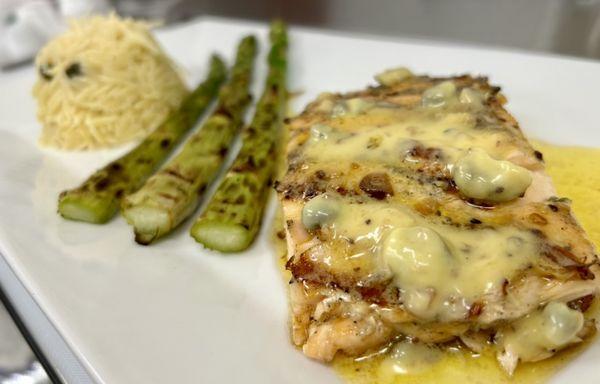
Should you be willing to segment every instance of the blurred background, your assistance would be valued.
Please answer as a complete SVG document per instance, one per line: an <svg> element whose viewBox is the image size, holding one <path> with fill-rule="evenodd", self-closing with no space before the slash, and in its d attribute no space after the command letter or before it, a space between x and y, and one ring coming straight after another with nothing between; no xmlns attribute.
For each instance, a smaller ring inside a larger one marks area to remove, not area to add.
<svg viewBox="0 0 600 384"><path fill-rule="evenodd" d="M207 15L257 20L268 20L274 17L281 17L293 25L383 36L387 38L415 38L511 49L528 50L596 59L600 58L600 0L369 0L255 0L251 1L231 0L0 0L0 66L6 70L28 63L45 42L65 28L65 19L96 13L107 13L115 10L122 15L163 21L167 25ZM50 381L34 355L35 341L27 337L27 330L22 327L20 331L14 323L21 324L17 314L0 304L0 383L45 383ZM5 305L10 309L10 302L1 294Z"/></svg>
<svg viewBox="0 0 600 384"><path fill-rule="evenodd" d="M220 15L265 20L278 15L291 23L315 27L398 37L411 37L509 47L596 58L600 58L600 1L596 0L373 0L258 0L250 1L220 0L203 0L155 1L150 3L171 4L166 14L169 20L185 19L200 14ZM144 7L138 7L143 1L120 1L123 12L144 12Z"/></svg>
<svg viewBox="0 0 600 384"><path fill-rule="evenodd" d="M255 0L251 1L231 0L0 0L0 66L11 66L30 59L33 51L50 37L64 28L64 19L92 13L106 13L113 9L122 15L161 20L167 24L174 23L205 15L213 15L258 20L267 20L273 17L282 17L291 24L393 37L407 37L549 52L598 59L600 55L600 0L370 0Z"/></svg>

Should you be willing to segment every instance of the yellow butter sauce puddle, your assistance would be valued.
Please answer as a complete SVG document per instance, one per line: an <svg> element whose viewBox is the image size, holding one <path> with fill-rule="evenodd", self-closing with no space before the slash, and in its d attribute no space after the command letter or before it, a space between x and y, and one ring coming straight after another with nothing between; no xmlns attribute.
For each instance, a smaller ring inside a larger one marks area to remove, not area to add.
<svg viewBox="0 0 600 384"><path fill-rule="evenodd" d="M430 365L429 369L421 369L413 374L390 374L383 363L387 355L376 355L370 358L357 359L338 355L331 365L345 381L352 384L485 384L539 384L547 382L555 373L582 352L592 340L561 352L551 358L540 362L520 364L513 377L509 378L499 366L494 355L490 353L478 355L461 348L453 348L440 359ZM569 197L572 201L572 208L578 220L596 245L600 247L600 221L596 218L600 210L600 148L564 147L534 141L534 146L543 153L546 164L546 171L552 178L559 197ZM279 213L275 221L277 226L274 233L280 266L285 270L285 240L277 236L277 232L281 230L282 217ZM598 315L598 302L588 311ZM289 274L285 271L284 278L289 281Z"/></svg>
<svg viewBox="0 0 600 384"><path fill-rule="evenodd" d="M539 142L534 142L534 146L543 153L546 164L546 171L552 178L560 197L569 197L572 201L572 207L576 217L596 246L600 248L600 221L598 217L600 210L600 148L565 147L547 144Z"/></svg>
<svg viewBox="0 0 600 384"><path fill-rule="evenodd" d="M420 370L414 374L400 374L394 375L381 363L385 361L385 355L359 361L345 356L338 355L333 363L333 367L347 383L356 384L477 384L541 384L547 382L552 375L583 351L585 344L564 351L549 359L534 363L521 364L517 369L514 376L510 379L499 366L494 355L490 353L478 355L464 349L458 348L451 352L445 352L442 358L427 369Z"/></svg>

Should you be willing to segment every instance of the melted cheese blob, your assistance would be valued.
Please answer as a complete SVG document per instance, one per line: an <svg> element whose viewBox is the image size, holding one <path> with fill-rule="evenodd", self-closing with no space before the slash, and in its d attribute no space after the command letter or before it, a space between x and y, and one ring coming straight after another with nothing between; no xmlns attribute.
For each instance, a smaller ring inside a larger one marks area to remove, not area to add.
<svg viewBox="0 0 600 384"><path fill-rule="evenodd" d="M460 103L469 105L475 109L479 109L483 106L484 96L482 93L471 88L465 88L460 91L459 98Z"/></svg>
<svg viewBox="0 0 600 384"><path fill-rule="evenodd" d="M320 226L333 220L339 214L340 206L336 199L326 194L322 194L313 198L304 205L302 212L302 221L304 226L308 229L314 229L320 227Z"/></svg>
<svg viewBox="0 0 600 384"><path fill-rule="evenodd" d="M569 308L565 303L551 302L542 310L535 312L512 324L510 328L499 333L496 341L505 348L505 353L518 355L523 361L535 361L545 358L550 351L563 348L571 343L579 341L578 334L584 326L584 317L581 312Z"/></svg>
<svg viewBox="0 0 600 384"><path fill-rule="evenodd" d="M335 118L345 116L350 117L359 115L376 106L375 104L362 98L358 98L353 98L336 102L331 110L331 116Z"/></svg>
<svg viewBox="0 0 600 384"><path fill-rule="evenodd" d="M483 200L495 202L504 202L512 200L523 195L531 183L532 179L531 173L526 169L508 161L498 160L494 159L481 149L475 148L470 150L462 157L458 160L452 170L453 178L461 193L468 197Z"/></svg>
<svg viewBox="0 0 600 384"><path fill-rule="evenodd" d="M450 279L452 271L455 266L452 256L442 238L432 229L425 227L413 227L403 228L399 227L392 230L385 238L382 251L384 260L391 270L395 277L398 285L405 288L405 304L408 310L420 316L428 316L429 308L434 289L442 281Z"/></svg>
<svg viewBox="0 0 600 384"><path fill-rule="evenodd" d="M442 352L438 349L422 343L415 343L408 341L402 341L395 344L391 349L385 360L383 361L379 370L379 376L384 379L390 379L397 375L414 375L425 371L429 369L435 364L441 360L443 356Z"/></svg>
<svg viewBox="0 0 600 384"><path fill-rule="evenodd" d="M413 73L408 69L404 67L398 67L400 68L389 69L383 72L376 75L375 78L379 83L383 85L388 86L395 84L413 76Z"/></svg>
<svg viewBox="0 0 600 384"><path fill-rule="evenodd" d="M365 100L361 98L352 98L347 100L346 101L346 114L351 116L355 116L368 110L369 109L374 107L374 103Z"/></svg>
<svg viewBox="0 0 600 384"><path fill-rule="evenodd" d="M577 337L578 332L582 329L584 321L583 314L576 310L571 309L564 303L552 302L545 307L543 312L545 316L542 326L545 327L545 333L546 345L555 348L564 346L574 341Z"/></svg>
<svg viewBox="0 0 600 384"><path fill-rule="evenodd" d="M450 81L445 81L437 85L426 90L423 94L422 99L422 103L424 107L439 108L455 102L457 98L456 93L457 91L454 82Z"/></svg>

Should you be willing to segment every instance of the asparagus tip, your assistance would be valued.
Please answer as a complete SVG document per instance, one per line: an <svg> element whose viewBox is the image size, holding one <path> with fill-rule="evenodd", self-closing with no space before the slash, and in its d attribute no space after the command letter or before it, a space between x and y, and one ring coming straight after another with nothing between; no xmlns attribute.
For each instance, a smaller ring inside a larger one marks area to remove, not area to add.
<svg viewBox="0 0 600 384"><path fill-rule="evenodd" d="M211 55L210 62L210 66L211 68L215 67L225 70L226 66L224 59L218 54L215 53Z"/></svg>

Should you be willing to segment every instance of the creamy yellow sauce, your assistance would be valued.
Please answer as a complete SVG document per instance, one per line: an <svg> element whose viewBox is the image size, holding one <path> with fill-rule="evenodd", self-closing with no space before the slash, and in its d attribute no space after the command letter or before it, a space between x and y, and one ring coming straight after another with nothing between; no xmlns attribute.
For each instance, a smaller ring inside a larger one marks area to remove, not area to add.
<svg viewBox="0 0 600 384"><path fill-rule="evenodd" d="M453 163L470 148L475 147L482 148L495 157L508 158L515 149L509 132L493 129L474 130L475 118L468 110L447 113L440 117L429 110L408 112L391 108L373 108L366 114L358 116L349 113L347 117L343 116L331 121L331 125L316 124L311 129L311 140L305 152L308 161L313 160L320 163L344 160L349 161L371 161L389 164L400 163L417 141L426 147L442 148L449 164Z"/></svg>
<svg viewBox="0 0 600 384"><path fill-rule="evenodd" d="M491 294L502 289L503 282L536 261L539 250L539 239L530 232L511 226L492 228L476 228L467 231L450 225L433 223L409 208L380 201L370 201L360 204L354 204L342 199L338 201L321 194L304 205L305 216L310 211L310 223L320 217L321 227L333 232L332 238L351 238L359 251L346 257L333 257L337 243L333 244L327 251L313 253L315 260L330 266L337 271L350 271L355 268L391 273L400 288L406 308L412 313L422 318L449 321L464 319L475 300L483 294ZM486 307L479 317L483 322L487 318ZM303 218L305 226L308 219Z"/></svg>
<svg viewBox="0 0 600 384"><path fill-rule="evenodd" d="M495 355L489 353L477 354L460 347L448 348L440 359L432 359L422 351L418 351L408 359L409 365L420 367L415 371L400 372L394 373L389 368L389 357L385 353L368 358L356 359L338 355L333 363L333 367L348 382L354 384L411 384L480 383L490 384L513 383L534 384L546 382L553 374L581 352L587 342L563 351L548 359L533 363L520 363L512 379L508 377L498 364ZM576 216L595 244L600 244L600 222L596 219L600 208L600 149L561 147L537 142L533 145L544 154L547 173L552 177L559 196L572 199L572 206ZM598 313L597 304L590 311L592 316Z"/></svg>
<svg viewBox="0 0 600 384"><path fill-rule="evenodd" d="M359 272L367 280L373 277L392 276L396 282L406 308L422 319L449 321L465 319L481 294L495 295L501 291L505 281L537 261L539 241L531 232L511 226L475 229L467 231L450 225L433 223L396 201L377 201L378 198L356 202L333 195L320 195L307 202L302 209L302 223L307 230L320 229L330 241L315 246L310 253L313 261L337 272ZM425 196L423 188L416 186L414 194L404 191L410 181L394 176L390 182L389 169L408 168L421 161L417 146L437 159L438 174L450 174L462 195L482 201L503 202L511 201L525 194L533 179L532 172L517 163L535 169L540 167L531 150L508 126L499 126L480 112L483 93L471 88L465 88L459 93L453 81L445 81L425 91L419 108L405 109L366 98L353 98L334 102L328 124L315 124L310 127L310 136L302 147L306 162L321 167L327 164L335 164L333 172L340 169L340 162L368 167L385 166L360 181L360 188L392 196L395 190L410 200Z"/></svg>
<svg viewBox="0 0 600 384"><path fill-rule="evenodd" d="M578 220L597 247L600 247L600 220L598 220L598 212L600 212L600 148L565 147L552 145L541 142L534 142L534 146L543 153L546 164L546 171L552 178L559 196L571 198L572 202L572 208Z"/></svg>

